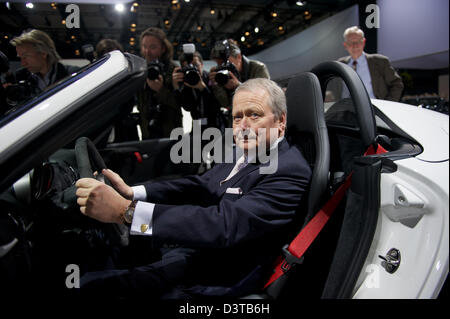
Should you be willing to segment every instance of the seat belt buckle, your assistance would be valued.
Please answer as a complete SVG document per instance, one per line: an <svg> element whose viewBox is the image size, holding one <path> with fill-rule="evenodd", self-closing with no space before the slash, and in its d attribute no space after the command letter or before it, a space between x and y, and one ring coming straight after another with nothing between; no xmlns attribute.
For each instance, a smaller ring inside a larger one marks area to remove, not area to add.
<svg viewBox="0 0 450 319"><path fill-rule="evenodd" d="M281 265L281 268L283 272L284 273L288 272L292 267L298 264L302 264L304 260L304 256L303 256L299 258L291 254L288 249L289 245L287 244L281 249L285 259Z"/></svg>

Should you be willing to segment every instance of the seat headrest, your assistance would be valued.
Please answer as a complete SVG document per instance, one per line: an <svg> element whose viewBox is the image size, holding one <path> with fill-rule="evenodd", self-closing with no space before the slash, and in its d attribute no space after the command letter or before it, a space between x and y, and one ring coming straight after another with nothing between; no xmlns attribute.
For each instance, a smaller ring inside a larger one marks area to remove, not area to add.
<svg viewBox="0 0 450 319"><path fill-rule="evenodd" d="M305 72L290 80L286 93L287 103L287 131L286 133L288 136L300 132L304 132L316 134L318 128L326 128L324 117L324 107L320 83L316 75L309 72Z"/></svg>

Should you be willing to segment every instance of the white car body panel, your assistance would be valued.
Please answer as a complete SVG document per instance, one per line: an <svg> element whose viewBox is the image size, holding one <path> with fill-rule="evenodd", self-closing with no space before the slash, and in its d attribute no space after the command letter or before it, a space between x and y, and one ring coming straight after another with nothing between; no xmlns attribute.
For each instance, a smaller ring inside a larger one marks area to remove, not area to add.
<svg viewBox="0 0 450 319"><path fill-rule="evenodd" d="M373 103L398 126L422 145L425 151L417 157L394 161L398 168L395 173L382 173L381 178L380 212L376 231L369 254L354 290L353 298L436 298L448 274L449 266L449 158L448 116L436 112L387 101L374 100ZM382 260L378 255L385 256L391 248L399 249L401 256L400 266L395 273L388 273L381 265Z"/></svg>
<svg viewBox="0 0 450 319"><path fill-rule="evenodd" d="M405 132L422 144L424 151L419 155L415 157L425 161L441 161L449 159L449 116L438 112L404 104L395 102L374 99L371 102Z"/></svg>

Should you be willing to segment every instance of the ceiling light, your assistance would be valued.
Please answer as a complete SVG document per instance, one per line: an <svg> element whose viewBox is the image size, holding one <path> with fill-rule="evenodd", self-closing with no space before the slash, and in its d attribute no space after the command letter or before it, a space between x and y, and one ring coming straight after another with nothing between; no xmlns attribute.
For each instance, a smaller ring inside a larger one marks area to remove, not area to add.
<svg viewBox="0 0 450 319"><path fill-rule="evenodd" d="M215 14L215 9L213 8L210 9L210 14L213 15Z"/></svg>
<svg viewBox="0 0 450 319"><path fill-rule="evenodd" d="M246 39L245 36L242 36L240 40L242 41L240 42L245 42Z"/></svg>
<svg viewBox="0 0 450 319"><path fill-rule="evenodd" d="M61 22L64 26L66 24L66 20L62 20Z"/></svg>
<svg viewBox="0 0 450 319"><path fill-rule="evenodd" d="M33 3L29 2L27 2L26 5L27 8L31 9L35 8L34 7Z"/></svg>
<svg viewBox="0 0 450 319"><path fill-rule="evenodd" d="M295 5L296 4L298 6L303 6L304 4L304 2L300 1L296 1Z"/></svg>
<svg viewBox="0 0 450 319"><path fill-rule="evenodd" d="M170 20L169 19L165 19L164 22L165 25L169 25L170 24Z"/></svg>
<svg viewBox="0 0 450 319"><path fill-rule="evenodd" d="M275 18L276 17L279 15L275 12L271 12L271 16Z"/></svg>
<svg viewBox="0 0 450 319"><path fill-rule="evenodd" d="M136 24L134 23L133 22L130 26L133 28L136 28Z"/></svg>
<svg viewBox="0 0 450 319"><path fill-rule="evenodd" d="M255 27L254 30L255 33L258 33L259 32L259 28L257 27Z"/></svg>
<svg viewBox="0 0 450 319"><path fill-rule="evenodd" d="M140 5L136 2L134 2L133 5L133 7L137 7Z"/></svg>
<svg viewBox="0 0 450 319"><path fill-rule="evenodd" d="M124 10L124 5L120 3L115 5L115 10L119 12L123 12Z"/></svg>
<svg viewBox="0 0 450 319"><path fill-rule="evenodd" d="M283 26L279 26L278 29L279 31L283 31L284 29L284 27Z"/></svg>
<svg viewBox="0 0 450 319"><path fill-rule="evenodd" d="M5 4L9 11L10 10L11 10L10 2L6 2L6 4Z"/></svg>
<svg viewBox="0 0 450 319"><path fill-rule="evenodd" d="M304 14L306 16L310 14L310 12L309 11L305 11Z"/></svg>
<svg viewBox="0 0 450 319"><path fill-rule="evenodd" d="M247 30L245 33L245 37L246 35L248 37L250 34L249 30L248 32Z"/></svg>

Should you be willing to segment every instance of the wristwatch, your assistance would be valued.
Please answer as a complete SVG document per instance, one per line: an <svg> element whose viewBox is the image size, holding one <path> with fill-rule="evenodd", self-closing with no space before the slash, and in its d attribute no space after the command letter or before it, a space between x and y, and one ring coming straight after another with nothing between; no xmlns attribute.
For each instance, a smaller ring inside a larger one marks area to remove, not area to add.
<svg viewBox="0 0 450 319"><path fill-rule="evenodd" d="M134 213L137 202L137 200L133 200L130 204L125 211L123 215L123 220L124 224L129 225L131 225L133 218Z"/></svg>

